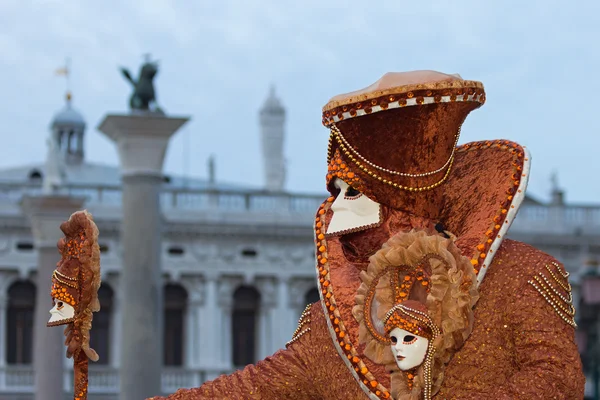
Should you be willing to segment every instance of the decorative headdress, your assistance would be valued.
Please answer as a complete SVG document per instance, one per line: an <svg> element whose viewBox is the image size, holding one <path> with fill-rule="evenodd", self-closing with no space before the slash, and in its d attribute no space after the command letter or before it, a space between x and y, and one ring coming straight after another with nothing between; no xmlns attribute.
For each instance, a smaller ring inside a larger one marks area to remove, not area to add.
<svg viewBox="0 0 600 400"><path fill-rule="evenodd" d="M342 179L374 201L395 210L400 210L435 221L443 221L445 228L458 237L457 244L469 257L481 280L512 221L523 198L528 177L529 157L525 149L517 144L503 140L476 142L457 147L462 125L469 113L485 103L486 96L482 83L463 79L459 76L432 71L415 71L386 74L374 84L364 89L334 97L323 108L323 124L330 129L328 155L327 188L336 197L338 190L333 183L335 178Z"/></svg>
<svg viewBox="0 0 600 400"><path fill-rule="evenodd" d="M357 292L353 314L359 325L359 342L365 345L364 354L375 363L385 365L387 369L392 371L392 393L395 399L410 399L424 392L426 400L440 389L445 365L471 333L473 321L473 307L478 299L475 275L468 259L462 255L451 239L442 238L439 234L413 230L408 233L400 233L390 239L371 259L367 270L360 273L362 283ZM395 326L429 339L429 347L425 361L415 373L399 371L390 348L389 333Z"/></svg>
<svg viewBox="0 0 600 400"><path fill-rule="evenodd" d="M65 303L75 309L72 317L49 322L48 326L66 325L65 332L67 350L65 355L69 358L74 358L74 373L75 397L83 400L87 398L88 370L88 358L96 362L100 357L90 346L89 342L93 316L92 313L100 310L100 305L97 293L101 283L99 246L97 241L99 232L90 213L86 211L80 211L71 215L68 221L64 222L60 228L66 237L60 239L57 246L62 258L52 276L51 296L56 306L65 307L61 303Z"/></svg>

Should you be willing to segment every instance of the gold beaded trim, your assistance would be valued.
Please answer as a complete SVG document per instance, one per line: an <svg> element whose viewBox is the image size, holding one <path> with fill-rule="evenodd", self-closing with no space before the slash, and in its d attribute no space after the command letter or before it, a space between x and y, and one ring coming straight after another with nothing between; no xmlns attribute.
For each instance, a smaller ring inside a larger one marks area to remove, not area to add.
<svg viewBox="0 0 600 400"><path fill-rule="evenodd" d="M412 174L410 173L395 171L380 166L370 161L363 156L355 149L351 145L343 135L337 126L334 123L330 128L333 135L335 135L337 139L341 140L347 148L363 162L374 168L389 174L415 178L430 176L441 172L449 166L454 157L460 134L460 128L456 135L454 145L451 154L443 166L435 170L423 173Z"/></svg>
<svg viewBox="0 0 600 400"><path fill-rule="evenodd" d="M568 293L568 298L566 298L555 288L547 277L541 272L528 281L543 297L547 303L551 305L557 315L573 328L577 327L574 317L576 312L575 308L572 302L572 297L571 286L567 281L566 285L558 279L547 264L546 268L556 283ZM553 262L552 264L557 268L558 273L566 279L569 276L567 272L563 273L561 269L557 263Z"/></svg>
<svg viewBox="0 0 600 400"><path fill-rule="evenodd" d="M308 304L302 314L298 322L298 326L292 336L292 339L286 343L286 347L300 339L304 335L312 329L310 327L302 329L305 325L311 322L310 316L310 312L311 304Z"/></svg>
<svg viewBox="0 0 600 400"><path fill-rule="evenodd" d="M53 273L53 274L52 278L58 282L64 285L72 288L77 289L78 287L77 283L74 283L66 281L61 280L58 276L59 272L58 274L56 270ZM62 278L62 273L61 276Z"/></svg>
<svg viewBox="0 0 600 400"><path fill-rule="evenodd" d="M305 334L311 331L311 328L308 328L304 330L295 335L291 340L286 343L286 347L292 344L297 341Z"/></svg>
<svg viewBox="0 0 600 400"><path fill-rule="evenodd" d="M330 279L327 246L325 235L323 231L325 227L325 216L327 211L335 199L334 197L329 197L320 207L315 220L315 243L317 251L317 271L322 298L322 304L325 314L328 318L328 327L334 343L334 345L346 364L350 369L364 391L381 399L390 399L392 394L380 383L376 379L359 356L360 354L350 340L336 303Z"/></svg>
<svg viewBox="0 0 600 400"><path fill-rule="evenodd" d="M546 268L551 275L555 282L559 284L560 287L564 290L569 293L571 293L572 288L567 278L571 275L567 272L564 276L558 264L553 262L552 264L556 267L558 272L560 273L562 277L566 279L567 282L566 285L559 279L558 279L554 273L547 264ZM572 296L571 298L570 302L571 300L572 302Z"/></svg>
<svg viewBox="0 0 600 400"><path fill-rule="evenodd" d="M454 161L454 156L451 157L450 162L444 175L439 181L431 185L420 187L415 187L405 186L384 178L369 169L359 160L355 157L351 153L342 140L339 135L338 136L332 128L331 134L336 140L341 150L354 164L371 177L400 190L405 190L411 192L418 192L431 190L439 186L444 182L445 182L449 175ZM459 127L456 137L455 144L460 135L461 127Z"/></svg>

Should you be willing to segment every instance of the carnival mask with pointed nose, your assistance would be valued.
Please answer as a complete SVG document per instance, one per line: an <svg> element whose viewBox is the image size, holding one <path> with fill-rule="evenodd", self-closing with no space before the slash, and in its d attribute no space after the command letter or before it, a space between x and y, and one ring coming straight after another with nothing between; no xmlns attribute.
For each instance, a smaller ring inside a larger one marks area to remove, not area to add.
<svg viewBox="0 0 600 400"><path fill-rule="evenodd" d="M332 218L327 228L327 234L348 233L376 225L380 222L380 204L372 200L337 177L334 182L334 186L341 191L331 206L333 213Z"/></svg>
<svg viewBox="0 0 600 400"><path fill-rule="evenodd" d="M404 371L412 369L422 364L427 353L429 342L427 338L415 335L413 333L397 327L390 332L391 347L394 357L399 368Z"/></svg>
<svg viewBox="0 0 600 400"><path fill-rule="evenodd" d="M54 307L49 311L51 316L47 324L49 326L60 325L68 323L72 321L74 317L75 311L73 306L61 300L54 298Z"/></svg>

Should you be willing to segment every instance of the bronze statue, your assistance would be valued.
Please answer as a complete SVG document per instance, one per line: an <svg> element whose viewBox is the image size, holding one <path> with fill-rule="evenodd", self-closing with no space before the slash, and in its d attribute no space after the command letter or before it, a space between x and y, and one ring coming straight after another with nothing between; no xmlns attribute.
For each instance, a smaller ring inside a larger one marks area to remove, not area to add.
<svg viewBox="0 0 600 400"><path fill-rule="evenodd" d="M52 276L51 295L54 307L50 311L51 317L46 326L55 326L66 325L65 331L67 351L66 356L74 359L74 400L86 400L88 389L88 358L96 362L100 357L90 346L90 333L93 317L92 313L100 310L100 305L97 293L101 283L100 268L100 254L98 242L98 230L90 214L86 211L79 211L71 215L70 219L62 224L60 228L66 237L59 239L58 246L61 258Z"/></svg>
<svg viewBox="0 0 600 400"><path fill-rule="evenodd" d="M121 71L125 78L133 85L134 91L130 98L130 106L131 110L148 111L162 114L163 112L160 107L156 104L156 95L153 83L154 78L158 72L158 62L151 62L147 55L146 61L141 67L138 79L134 80L131 74L127 68L121 67Z"/></svg>

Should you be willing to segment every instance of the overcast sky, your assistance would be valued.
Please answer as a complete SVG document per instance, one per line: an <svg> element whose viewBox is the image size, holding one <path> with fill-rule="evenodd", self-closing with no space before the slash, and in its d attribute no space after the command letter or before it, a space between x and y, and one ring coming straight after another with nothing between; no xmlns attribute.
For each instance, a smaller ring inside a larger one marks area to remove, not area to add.
<svg viewBox="0 0 600 400"><path fill-rule="evenodd" d="M83 113L89 125L84 143L89 161L118 165L115 146L95 129L107 112L127 112L130 87L117 70L126 65L136 74L145 52L160 60L161 69L156 84L159 102L169 114L190 116L193 120L171 141L166 162L166 172L206 177L208 156L215 153L217 180L262 185L263 179L257 114L273 82L287 110L285 151L288 162L287 189L296 192L323 192L328 131L321 124L321 108L332 96L368 86L386 72L428 69L461 74L463 78L483 81L488 103L471 114L463 128L461 142L505 138L528 146L533 155L530 194L545 200L551 188L550 175L555 170L569 202L600 204L600 178L599 83L600 1L512 1L305 1L111 0L0 0L0 138L0 168L39 162L45 158L49 121L64 102L65 81L53 73L70 56L75 107ZM189 164L181 159L187 151Z"/></svg>

